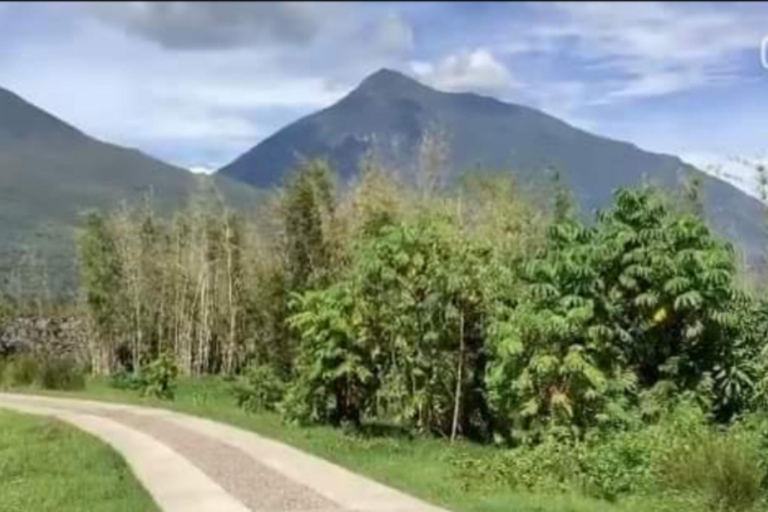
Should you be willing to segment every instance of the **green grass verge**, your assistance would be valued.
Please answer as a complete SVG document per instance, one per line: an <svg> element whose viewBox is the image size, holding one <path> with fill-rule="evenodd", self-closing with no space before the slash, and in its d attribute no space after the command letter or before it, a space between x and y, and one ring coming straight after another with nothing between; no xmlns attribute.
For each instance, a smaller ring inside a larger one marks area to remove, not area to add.
<svg viewBox="0 0 768 512"><path fill-rule="evenodd" d="M95 438L59 421L0 410L0 512L155 512L159 510L151 498L134 477L125 462L118 454Z"/></svg>
<svg viewBox="0 0 768 512"><path fill-rule="evenodd" d="M227 383L215 378L179 381L174 402L140 397L136 392L111 388L104 380L90 380L84 392L30 390L55 396L65 396L162 407L231 424L286 443L435 504L457 512L639 512L694 511L703 510L700 503L690 503L678 500L670 501L668 497L651 498L646 496L614 503L586 498L575 493L542 495L515 491L507 486L490 482L484 483L482 477L469 480L458 472L450 462L452 458L467 455L482 457L484 453L492 454L495 448L462 442L455 442L427 437L367 437L353 436L329 427L295 427L284 424L276 414L253 414L236 407Z"/></svg>

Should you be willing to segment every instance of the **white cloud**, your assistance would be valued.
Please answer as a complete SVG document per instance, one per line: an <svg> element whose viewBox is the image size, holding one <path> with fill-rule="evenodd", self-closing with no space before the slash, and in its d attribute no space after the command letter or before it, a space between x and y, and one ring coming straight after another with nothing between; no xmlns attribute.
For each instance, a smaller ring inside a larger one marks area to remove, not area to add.
<svg viewBox="0 0 768 512"><path fill-rule="evenodd" d="M632 78L625 83L621 88L608 92L604 99L624 97L624 98L635 97L643 97L658 96L672 93L700 85L704 78L701 73L695 72L680 72L660 71L656 73L643 74Z"/></svg>
<svg viewBox="0 0 768 512"><path fill-rule="evenodd" d="M618 110L616 104L741 80L744 51L754 52L753 65L759 66L757 50L768 24L768 11L741 5L594 4L530 4L522 9L535 15L503 19L504 6L498 7L499 16L486 26L487 19L462 30L444 30L437 20L459 27L456 12L438 4L373 5L283 4L265 8L249 5L152 5L141 3L115 5L0 4L0 83L96 137L147 150L181 165L224 163L290 121L335 102L375 68L410 69L415 77L441 89L478 92L539 107L580 127L638 143L650 149L706 148L720 153L737 148L743 154L761 146L765 114L758 101L744 101L740 110L732 109L733 101L715 113L682 112L677 103L670 111ZM739 119L724 129L718 129L719 119Z"/></svg>
<svg viewBox="0 0 768 512"><path fill-rule="evenodd" d="M147 2L92 4L80 2L75 5L37 4L9 11L8 19L0 18L0 84L97 138L123 145L142 148L185 167L198 162L224 164L289 122L335 102L352 89L372 69L400 64L414 49L414 34L400 7L373 8L337 3L226 3Z"/></svg>
<svg viewBox="0 0 768 512"><path fill-rule="evenodd" d="M181 165L202 161L217 165L223 165L287 123L336 101L355 84L347 80L333 84L319 71L308 69L296 62L286 62L286 57L311 59L311 55L278 47L240 47L223 50L181 51L166 48L118 29L95 18L84 18L79 21L77 32L66 38L49 40L31 37L14 42L0 61L1 86L9 88L35 104L97 138L126 146L142 148ZM366 46L361 43L355 50L365 54ZM194 154L208 155L201 159Z"/></svg>
<svg viewBox="0 0 768 512"><path fill-rule="evenodd" d="M472 50L465 50L447 56L435 63L416 61L410 63L411 70L416 77L435 87L443 90L464 92L471 91L491 94L508 92L510 88L520 86L513 78L509 70L489 51L483 48Z"/></svg>
<svg viewBox="0 0 768 512"><path fill-rule="evenodd" d="M541 4L549 20L539 24L518 26L516 32L529 50L547 53L566 53L583 59L585 71L619 74L605 83L613 88L601 102L625 98L657 96L730 82L741 77L738 56L745 51L754 51L756 59L759 44L768 22L768 11L744 6L727 9L720 5L673 5L656 2L631 3L619 2Z"/></svg>

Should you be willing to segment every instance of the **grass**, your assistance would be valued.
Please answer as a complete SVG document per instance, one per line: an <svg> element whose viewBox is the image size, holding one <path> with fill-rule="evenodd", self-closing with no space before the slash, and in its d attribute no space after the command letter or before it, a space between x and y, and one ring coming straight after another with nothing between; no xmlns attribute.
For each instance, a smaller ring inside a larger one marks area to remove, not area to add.
<svg viewBox="0 0 768 512"><path fill-rule="evenodd" d="M507 486L476 475L469 480L450 462L457 457L482 457L496 452L495 448L460 442L453 443L429 437L388 436L384 437L348 435L339 430L326 427L295 427L284 424L275 413L247 413L236 406L228 384L217 378L183 380L178 383L174 402L141 397L135 391L115 389L102 380L90 380L85 391L44 391L49 395L85 398L162 407L231 424L286 443L435 504L457 512L601 512L696 511L705 509L700 502L692 503L685 497L673 500L668 497L653 498L645 496L616 503L587 498L575 493L534 494L516 491Z"/></svg>
<svg viewBox="0 0 768 512"><path fill-rule="evenodd" d="M123 459L115 452L95 438L74 428L54 420L24 415L0 410L0 512L158 512L158 507L134 477Z"/></svg>

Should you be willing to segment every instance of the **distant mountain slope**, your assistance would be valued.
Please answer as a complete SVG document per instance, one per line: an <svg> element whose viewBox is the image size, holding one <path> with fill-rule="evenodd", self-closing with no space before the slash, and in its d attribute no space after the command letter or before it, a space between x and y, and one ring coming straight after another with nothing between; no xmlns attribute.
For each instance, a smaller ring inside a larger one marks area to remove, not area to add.
<svg viewBox="0 0 768 512"><path fill-rule="evenodd" d="M667 188L678 186L681 170L694 169L676 157L644 151L631 144L593 135L535 109L469 93L445 93L430 88L400 73L384 69L368 77L351 93L332 106L303 118L282 129L221 169L218 173L262 187L277 185L300 157L327 157L344 178L356 174L359 159L373 147L379 157L408 172L424 133L435 128L445 133L449 147L448 166L453 174L479 168L494 170L515 170L525 177L537 179L548 166L561 170L580 202L582 210L589 212L608 203L616 187L640 183L644 178ZM729 184L702 173L708 214L715 227L723 234L743 243L750 256L755 257L764 247L760 203Z"/></svg>
<svg viewBox="0 0 768 512"><path fill-rule="evenodd" d="M72 281L71 269L73 256L72 229L84 211L91 209L114 208L123 200L137 200L150 189L160 210L179 206L196 186L195 176L186 170L172 166L134 150L98 141L29 103L10 91L0 88L0 268L12 264L23 247L40 247L52 260L51 279L57 282ZM220 175L214 179L217 186L234 204L247 205L254 196L253 188Z"/></svg>

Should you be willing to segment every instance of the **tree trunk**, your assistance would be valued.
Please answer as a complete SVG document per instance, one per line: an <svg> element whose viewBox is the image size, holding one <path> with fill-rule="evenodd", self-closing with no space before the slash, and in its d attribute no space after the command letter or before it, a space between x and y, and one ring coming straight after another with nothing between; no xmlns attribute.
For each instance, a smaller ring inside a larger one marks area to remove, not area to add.
<svg viewBox="0 0 768 512"><path fill-rule="evenodd" d="M458 430L458 425L461 406L463 382L464 352L464 313L461 311L460 318L460 325L459 329L460 343L459 357L457 373L454 410L451 434L451 443L455 440Z"/></svg>
<svg viewBox="0 0 768 512"><path fill-rule="evenodd" d="M231 229L229 220L227 218L225 236L225 245L227 253L227 270L229 329L228 340L225 359L225 372L230 375L233 371L235 346L236 326L236 307L234 303L234 279L233 260L231 240Z"/></svg>

